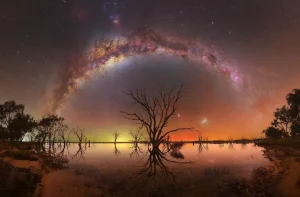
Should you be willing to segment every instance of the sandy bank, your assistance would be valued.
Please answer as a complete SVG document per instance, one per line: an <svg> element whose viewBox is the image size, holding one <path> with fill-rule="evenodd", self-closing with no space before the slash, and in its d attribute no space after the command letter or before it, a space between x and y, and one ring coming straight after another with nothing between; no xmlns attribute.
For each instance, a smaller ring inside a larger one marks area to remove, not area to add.
<svg viewBox="0 0 300 197"><path fill-rule="evenodd" d="M282 172L281 177L276 186L277 191L280 193L284 196L289 197L299 197L300 195L300 187L299 183L300 179L300 151L298 150L287 147L266 147L266 151L265 153L268 158L274 163L277 171L281 171Z"/></svg>
<svg viewBox="0 0 300 197"><path fill-rule="evenodd" d="M42 182L42 190L41 188L42 197L68 197L71 195L72 197L101 196L103 193L103 191L97 184L93 179L87 176L78 174L75 170L69 169L64 169L66 170L53 171L43 177Z"/></svg>

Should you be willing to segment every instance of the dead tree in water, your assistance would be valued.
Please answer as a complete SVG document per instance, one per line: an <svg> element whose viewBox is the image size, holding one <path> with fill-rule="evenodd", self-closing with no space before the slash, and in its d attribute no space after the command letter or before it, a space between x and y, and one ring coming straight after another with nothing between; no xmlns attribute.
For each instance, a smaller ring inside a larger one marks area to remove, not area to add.
<svg viewBox="0 0 300 197"><path fill-rule="evenodd" d="M142 129L138 129L138 130L134 132L130 130L130 135L132 136L133 140L131 141L135 144L138 144L141 140L142 136L143 138L143 134L141 130Z"/></svg>
<svg viewBox="0 0 300 197"><path fill-rule="evenodd" d="M151 99L145 89L141 90L126 92L124 93L128 96L143 110L143 114L139 113L121 111L121 113L125 114L125 118L137 122L140 126L140 127L145 129L151 144L156 148L164 141L166 137L173 133L179 131L183 131L185 130L192 131L196 129L190 127L184 128L179 128L166 131L164 130L168 125L169 121L172 116L176 115L177 106L178 102L183 96L182 90L184 89L182 85L176 92L173 88L169 91L160 90L157 96L153 96Z"/></svg>
<svg viewBox="0 0 300 197"><path fill-rule="evenodd" d="M85 139L86 141L86 138L84 134L84 130L80 128L75 128L77 129L73 129L73 132L76 136L78 140L78 143L81 147L81 145L84 141Z"/></svg>
<svg viewBox="0 0 300 197"><path fill-rule="evenodd" d="M116 143L118 138L120 135L121 134L117 131L116 130L113 134L114 138L114 143Z"/></svg>
<svg viewBox="0 0 300 197"><path fill-rule="evenodd" d="M117 145L118 144L114 143L114 154L117 156L121 154L122 153L118 150Z"/></svg>
<svg viewBox="0 0 300 197"><path fill-rule="evenodd" d="M69 134L67 138L66 137L66 132L68 128L65 124L64 126L63 126L58 130L57 134L61 139L64 145L65 146L68 140L69 136Z"/></svg>

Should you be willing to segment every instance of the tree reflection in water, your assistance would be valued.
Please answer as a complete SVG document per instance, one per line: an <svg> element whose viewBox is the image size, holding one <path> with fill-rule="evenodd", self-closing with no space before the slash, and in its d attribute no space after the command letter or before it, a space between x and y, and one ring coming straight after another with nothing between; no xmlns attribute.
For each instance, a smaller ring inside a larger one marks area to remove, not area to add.
<svg viewBox="0 0 300 197"><path fill-rule="evenodd" d="M134 143L132 147L131 147L133 150L129 155L131 159L134 155L136 158L140 158L140 155L143 154L142 150L139 146L138 143Z"/></svg>
<svg viewBox="0 0 300 197"><path fill-rule="evenodd" d="M80 159L84 160L84 155L87 148L87 144L85 143L84 145L80 144L78 144L78 149L75 154L71 156L71 159L78 160L82 160Z"/></svg>
<svg viewBox="0 0 300 197"><path fill-rule="evenodd" d="M121 154L122 153L118 150L117 145L118 144L114 143L114 149L113 153L117 156Z"/></svg>
<svg viewBox="0 0 300 197"><path fill-rule="evenodd" d="M143 163L139 170L132 174L123 178L119 177L117 182L111 183L105 182L109 185L103 191L103 196L158 196L167 196L172 195L177 196L184 193L183 187L178 184L176 180L176 175L169 163L180 164L192 164L196 161L186 161L188 162L180 161L185 158L181 151L181 150L185 143L180 142L178 143L166 143L158 148L153 148L151 145L147 146L146 150L140 148L138 143L133 143L132 150L128 157L144 162ZM58 152L61 156L66 155L70 146L76 146L77 150L73 154L69 154L69 158L76 160L84 159L84 155L88 147L86 144L69 144L65 146L58 146ZM120 152L114 142L114 154L119 155ZM77 169L76 173L82 173L81 171Z"/></svg>
<svg viewBox="0 0 300 197"><path fill-rule="evenodd" d="M140 184L136 184L129 190L131 191L130 195L135 196L145 195L145 193L149 193L145 196L162 196L169 188L171 192L179 192L180 186L176 181L176 176L167 163L186 164L192 164L196 161L181 162L183 161L176 161L179 159L184 159L184 155L180 151L184 144L181 142L178 143L165 143L162 147L158 148L148 146L147 151L143 155L141 159L145 161L140 170L135 173L129 177L129 181L133 179L138 180ZM133 147L133 151L130 156L136 155L134 156L140 157L142 154L141 150L136 143ZM128 183L128 178L123 182ZM169 156L170 156L177 160L170 159Z"/></svg>
<svg viewBox="0 0 300 197"><path fill-rule="evenodd" d="M230 142L228 146L228 148L230 151L234 151L235 150L234 145L234 143Z"/></svg>
<svg viewBox="0 0 300 197"><path fill-rule="evenodd" d="M208 151L209 150L208 143L205 143L199 142L198 149L198 153L200 154L204 151Z"/></svg>

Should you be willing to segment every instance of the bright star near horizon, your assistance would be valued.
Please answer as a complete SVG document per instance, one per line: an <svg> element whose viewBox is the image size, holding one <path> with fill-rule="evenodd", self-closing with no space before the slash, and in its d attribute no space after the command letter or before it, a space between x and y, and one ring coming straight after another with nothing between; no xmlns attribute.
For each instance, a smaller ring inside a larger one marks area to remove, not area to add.
<svg viewBox="0 0 300 197"><path fill-rule="evenodd" d="M206 122L208 121L206 117L202 119L204 120L201 121L201 125L202 124L208 123Z"/></svg>
<svg viewBox="0 0 300 197"><path fill-rule="evenodd" d="M177 116L179 118L182 116L178 113Z"/></svg>

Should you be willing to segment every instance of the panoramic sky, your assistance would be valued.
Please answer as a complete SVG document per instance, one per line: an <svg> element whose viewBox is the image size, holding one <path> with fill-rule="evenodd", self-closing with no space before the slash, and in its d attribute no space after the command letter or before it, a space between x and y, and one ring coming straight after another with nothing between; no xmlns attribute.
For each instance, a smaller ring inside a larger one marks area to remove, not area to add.
<svg viewBox="0 0 300 197"><path fill-rule="evenodd" d="M11 0L0 3L0 68L1 87L0 103L11 100L24 104L27 112L39 118L48 113L57 113L65 118L67 123L72 127L78 126L84 128L89 139L97 141L112 141L112 133L116 130L122 132L120 139L127 141L129 129L135 130L136 125L126 119L120 114L120 110L131 111L137 110L122 91L146 88L152 97L162 87L167 88L184 86L184 97L179 101L177 114L169 124L170 128L181 127L196 127L204 138L215 139L250 137L261 137L261 131L267 127L272 119L273 111L285 103L285 95L295 88L300 87L300 0L145 0ZM199 132L180 132L173 135L171 139L182 140L195 140ZM99 48L99 43L106 39L107 50ZM121 39L131 44L123 45Z"/></svg>

